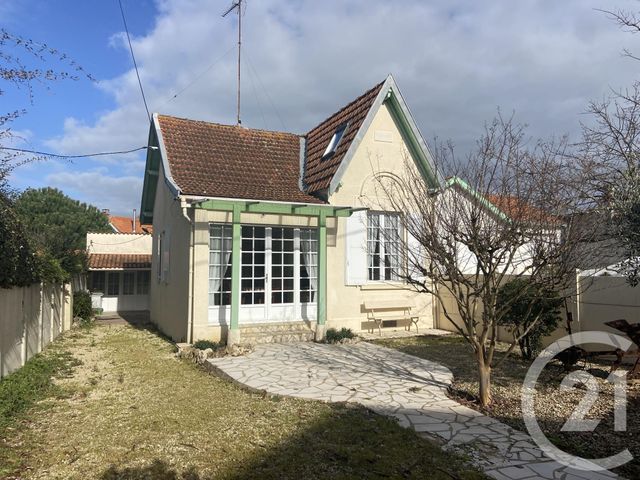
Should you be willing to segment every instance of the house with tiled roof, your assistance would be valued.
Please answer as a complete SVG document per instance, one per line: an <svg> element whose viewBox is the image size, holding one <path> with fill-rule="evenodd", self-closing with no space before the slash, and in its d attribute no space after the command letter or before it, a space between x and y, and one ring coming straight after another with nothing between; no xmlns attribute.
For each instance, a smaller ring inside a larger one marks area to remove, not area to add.
<svg viewBox="0 0 640 480"><path fill-rule="evenodd" d="M376 325L381 328L403 328L408 317L419 328L433 327L433 302L431 296L413 291L402 279L407 267L404 253L412 241L402 229L401 215L377 196L376 185L381 178L398 178L408 168L417 169L432 188L439 186L429 150L392 76L387 78L304 134L267 131L154 114L150 129L141 206L141 221L153 225L150 316L160 329L176 341L223 340L234 343L246 340L274 339L273 331L288 331L298 338L323 338L327 329L346 327L358 332L372 327L372 305L394 305L401 309L396 320L390 315Z"/></svg>
<svg viewBox="0 0 640 480"><path fill-rule="evenodd" d="M149 297L151 270L152 236L148 233L135 231L128 233L87 233L86 243L87 247L88 269L86 281L87 290L92 294L93 307L104 312L118 312L149 311Z"/></svg>
<svg viewBox="0 0 640 480"><path fill-rule="evenodd" d="M133 233L140 234L152 234L152 225L146 224L142 224L136 216L134 211L134 215L130 217L124 216L118 216L112 215L106 211L105 213L108 218L109 224L115 233L129 234Z"/></svg>

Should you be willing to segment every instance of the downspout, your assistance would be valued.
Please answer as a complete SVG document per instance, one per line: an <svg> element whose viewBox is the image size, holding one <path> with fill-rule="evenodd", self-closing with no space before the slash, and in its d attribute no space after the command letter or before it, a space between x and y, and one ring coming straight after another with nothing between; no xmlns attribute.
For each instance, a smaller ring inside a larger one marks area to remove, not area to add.
<svg viewBox="0 0 640 480"><path fill-rule="evenodd" d="M180 205L183 216L189 224L190 228L189 257L189 271L188 276L189 280L188 295L187 330L187 335L186 342L192 345L193 341L194 313L194 304L195 270L194 266L195 226L195 212L193 221L189 216L188 211L190 207L182 198Z"/></svg>

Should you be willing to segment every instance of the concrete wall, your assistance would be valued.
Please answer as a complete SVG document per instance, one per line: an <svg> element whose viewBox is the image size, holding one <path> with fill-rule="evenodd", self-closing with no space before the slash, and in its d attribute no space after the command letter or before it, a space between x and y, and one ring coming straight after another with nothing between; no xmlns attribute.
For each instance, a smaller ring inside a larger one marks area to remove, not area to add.
<svg viewBox="0 0 640 480"><path fill-rule="evenodd" d="M640 323L640 287L630 287L622 277L606 276L598 277L580 277L576 290L579 294L569 298L567 302L567 309L573 316L572 332L577 333L583 331L601 331L621 334L621 332L605 325L605 322L620 319L624 319L631 323ZM455 322L462 325L453 298L445 295L442 302L437 302L436 327L450 331L457 331L451 321L445 317L442 304L452 315ZM562 308L562 317L557 330L542 340L545 346L566 335L566 310ZM512 336L502 327L499 331L499 341L512 342ZM602 346L592 345L582 346L590 350L603 350ZM475 317L479 320L482 314L481 309Z"/></svg>
<svg viewBox="0 0 640 480"><path fill-rule="evenodd" d="M25 362L41 351L50 342L54 340L57 336L71 327L72 319L72 298L70 285L49 285L35 284L28 287L5 289L0 289L0 377L5 376L23 366Z"/></svg>
<svg viewBox="0 0 640 480"><path fill-rule="evenodd" d="M184 216L179 200L175 199L166 185L163 171L160 167L154 210L153 222L152 263L150 283L150 318L161 330L175 341L181 342L187 340L190 274L189 276L191 228L190 223ZM163 279L159 274L159 262L160 256L158 251L159 239L162 235L165 253L162 253L168 261L169 268ZM208 255L207 264L200 267L206 268L208 276Z"/></svg>
<svg viewBox="0 0 640 480"><path fill-rule="evenodd" d="M358 207L364 207L386 211L392 210L388 202L381 198L376 176L384 175L401 179L406 176L407 161L410 157L402 136L387 107L383 105L374 118L359 147L351 161L341 181L341 185L329 199L330 204ZM329 245L328 254L328 284L327 327L347 327L359 332L366 317L362 307L365 302L373 300L391 300L401 302L413 302L420 317L420 328L433 328L433 299L431 295L417 292L400 283L384 282L370 282L361 286L345 286L345 266L346 246L345 235L347 219L340 217L337 230L334 234L335 242Z"/></svg>
<svg viewBox="0 0 640 480"><path fill-rule="evenodd" d="M89 254L94 253L98 254L103 253L134 254L151 254L153 239L152 235L146 234L132 234L110 233L87 233L87 251Z"/></svg>

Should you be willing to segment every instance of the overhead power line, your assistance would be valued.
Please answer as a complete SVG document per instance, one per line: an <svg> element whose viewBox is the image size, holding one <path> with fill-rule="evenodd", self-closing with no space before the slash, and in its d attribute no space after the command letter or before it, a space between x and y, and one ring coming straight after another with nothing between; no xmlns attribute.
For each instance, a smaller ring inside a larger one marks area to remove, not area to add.
<svg viewBox="0 0 640 480"><path fill-rule="evenodd" d="M138 82L148 119L151 123L151 114L150 114L146 99L141 80L139 73L137 64L134 53L126 20L121 0L118 0L119 5L127 38L129 47L137 77Z"/></svg>
<svg viewBox="0 0 640 480"><path fill-rule="evenodd" d="M125 154L147 149L155 150L158 147L150 146L144 146L133 149L120 151L99 152L86 154L70 155L57 154L53 153L34 150L0 146L0 150L5 150L23 153L28 153L36 155L65 159L69 159L91 157Z"/></svg>

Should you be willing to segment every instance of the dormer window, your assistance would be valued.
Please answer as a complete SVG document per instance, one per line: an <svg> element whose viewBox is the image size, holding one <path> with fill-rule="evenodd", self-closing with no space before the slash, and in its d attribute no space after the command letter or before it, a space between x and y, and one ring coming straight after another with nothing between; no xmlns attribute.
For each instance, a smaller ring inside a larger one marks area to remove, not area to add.
<svg viewBox="0 0 640 480"><path fill-rule="evenodd" d="M345 122L337 127L322 157L323 159L327 158L331 156L335 153L340 142L347 128L348 124L349 123Z"/></svg>

